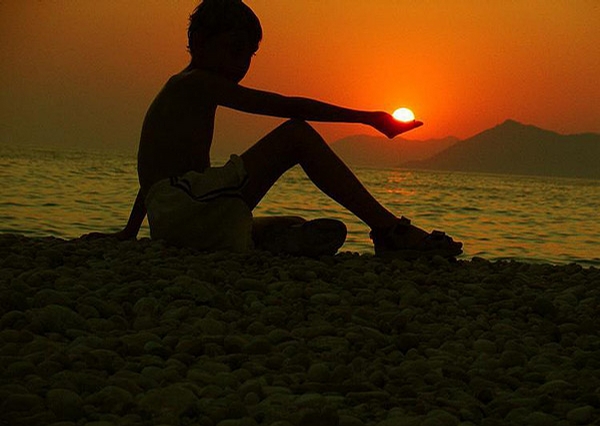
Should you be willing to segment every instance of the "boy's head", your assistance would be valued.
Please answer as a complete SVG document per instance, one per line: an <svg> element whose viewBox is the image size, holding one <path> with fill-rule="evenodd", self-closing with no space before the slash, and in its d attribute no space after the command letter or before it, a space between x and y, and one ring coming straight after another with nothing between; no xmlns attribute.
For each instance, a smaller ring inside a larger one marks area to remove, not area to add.
<svg viewBox="0 0 600 426"><path fill-rule="evenodd" d="M211 44L220 43L221 50L227 50L227 46L219 39L230 38L228 44L239 53L243 50L249 51L253 54L257 50L262 37L262 29L259 20L251 9L240 0L203 0L191 15L188 30L188 49L194 62L210 50Z"/></svg>

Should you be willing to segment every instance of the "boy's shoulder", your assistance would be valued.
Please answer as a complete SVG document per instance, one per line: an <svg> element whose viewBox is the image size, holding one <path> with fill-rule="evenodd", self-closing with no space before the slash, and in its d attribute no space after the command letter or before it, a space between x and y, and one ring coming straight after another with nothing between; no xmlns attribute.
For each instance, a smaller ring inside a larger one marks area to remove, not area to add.
<svg viewBox="0 0 600 426"><path fill-rule="evenodd" d="M209 84L215 77L214 75L204 70L200 69L185 69L180 72L173 75L169 78L166 85L175 87L203 83Z"/></svg>
<svg viewBox="0 0 600 426"><path fill-rule="evenodd" d="M170 77L162 90L162 96L171 99L175 99L179 102L184 102L192 106L202 107L220 105L227 106L235 109L241 99L248 96L249 90L230 80L218 74L202 69L184 69L184 70Z"/></svg>
<svg viewBox="0 0 600 426"><path fill-rule="evenodd" d="M207 103L212 104L213 92L215 89L214 85L211 81L211 75L205 71L201 70L184 70L169 77L160 91L155 98L155 102L171 104L175 103L180 105L184 104L190 107L198 107Z"/></svg>
<svg viewBox="0 0 600 426"><path fill-rule="evenodd" d="M202 98L214 98L220 91L227 90L231 84L225 81L221 77L207 71L200 69L194 69L190 70L186 69L171 76L167 81L162 90L164 94L174 95L178 97L182 96L188 98L195 98L199 100Z"/></svg>

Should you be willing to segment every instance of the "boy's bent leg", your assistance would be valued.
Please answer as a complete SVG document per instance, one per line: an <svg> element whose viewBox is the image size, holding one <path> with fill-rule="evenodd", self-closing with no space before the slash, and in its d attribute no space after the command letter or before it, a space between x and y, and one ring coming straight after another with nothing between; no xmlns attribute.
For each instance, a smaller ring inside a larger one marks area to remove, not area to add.
<svg viewBox="0 0 600 426"><path fill-rule="evenodd" d="M456 242L440 233L428 233L399 219L381 205L366 189L351 171L331 149L317 132L305 122L298 120L290 120L277 128L244 153L242 157L249 179L241 194L252 210L282 174L294 165L299 164L314 184L330 197L345 207L373 229L371 235L377 252L411 252L435 253L447 256L455 256L461 253L462 244Z"/></svg>
<svg viewBox="0 0 600 426"><path fill-rule="evenodd" d="M373 229L391 227L398 219L381 205L366 189L353 173L331 149L319 134L306 122L299 120L290 120L278 127L241 155L250 180L241 193L252 210L282 174L298 163L313 183L326 194L353 213Z"/></svg>

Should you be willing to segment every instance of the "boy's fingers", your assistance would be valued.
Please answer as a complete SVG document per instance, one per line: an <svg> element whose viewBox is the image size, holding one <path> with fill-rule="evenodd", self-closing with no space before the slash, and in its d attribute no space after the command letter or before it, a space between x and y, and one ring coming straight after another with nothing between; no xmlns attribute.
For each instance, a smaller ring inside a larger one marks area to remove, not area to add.
<svg viewBox="0 0 600 426"><path fill-rule="evenodd" d="M410 122L410 129L412 129L420 127L423 125L423 122L414 120L415 121Z"/></svg>

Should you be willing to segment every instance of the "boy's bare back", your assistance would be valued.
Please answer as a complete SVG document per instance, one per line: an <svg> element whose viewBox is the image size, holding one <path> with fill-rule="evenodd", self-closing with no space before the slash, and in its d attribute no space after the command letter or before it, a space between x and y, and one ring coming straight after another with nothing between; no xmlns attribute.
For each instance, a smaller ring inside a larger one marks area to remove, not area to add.
<svg viewBox="0 0 600 426"><path fill-rule="evenodd" d="M217 105L199 96L191 96L189 71L185 70L180 73L171 77L156 97L147 112L142 129L138 154L138 172L142 192L145 196L149 188L158 181L172 176L179 176L191 170L201 172L210 166L210 149L213 136L214 122Z"/></svg>

